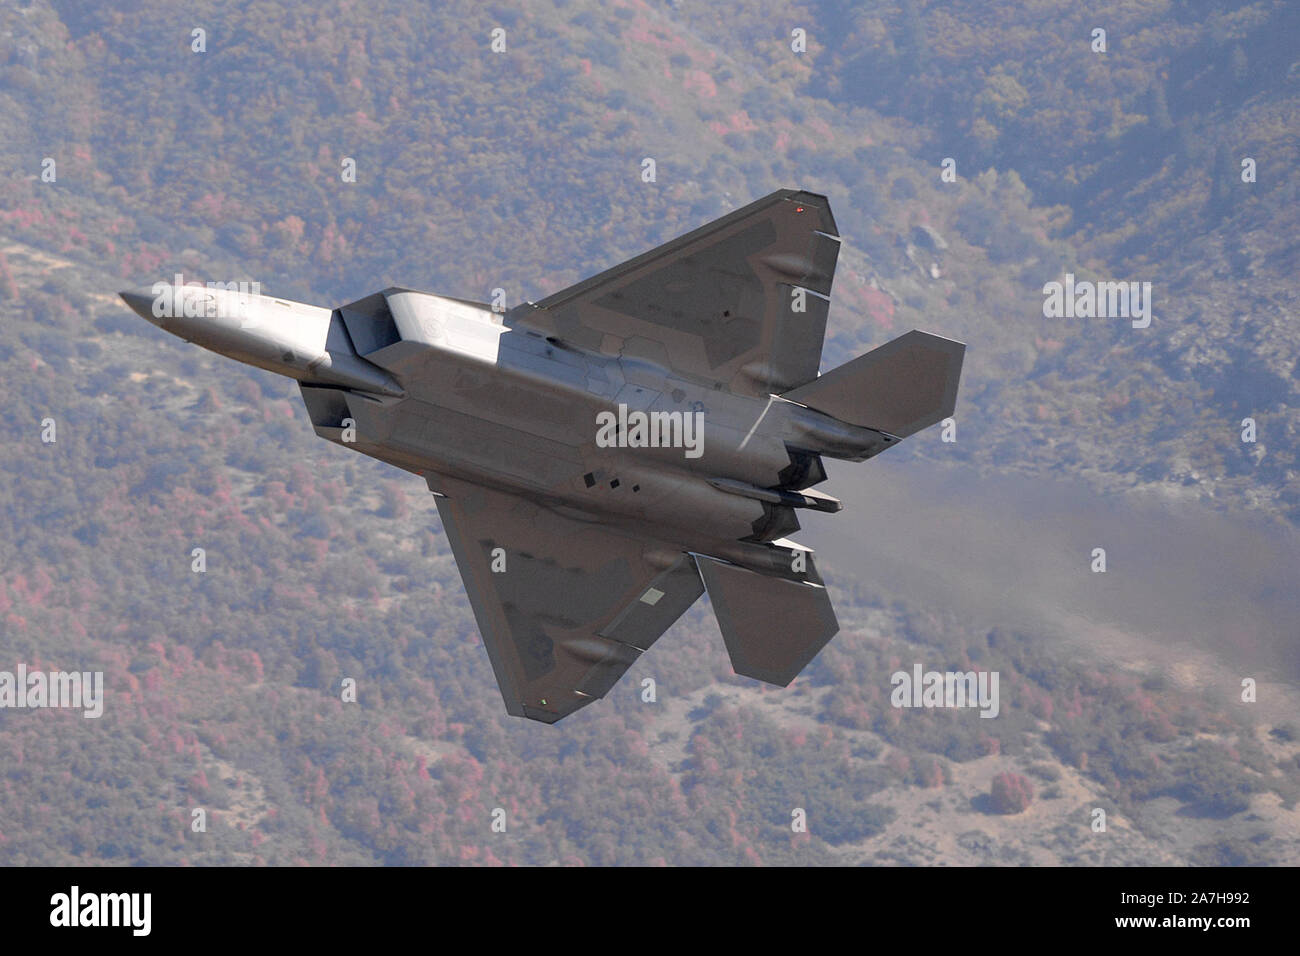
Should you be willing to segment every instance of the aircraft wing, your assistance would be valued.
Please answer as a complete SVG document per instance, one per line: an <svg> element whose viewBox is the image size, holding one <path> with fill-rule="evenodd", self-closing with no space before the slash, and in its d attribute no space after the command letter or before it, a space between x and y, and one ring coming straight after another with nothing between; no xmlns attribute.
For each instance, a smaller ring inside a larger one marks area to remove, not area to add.
<svg viewBox="0 0 1300 956"><path fill-rule="evenodd" d="M566 516L514 495L437 476L437 506L509 713L551 724L605 694L637 658L703 594L703 586L692 557L588 521Z"/></svg>
<svg viewBox="0 0 1300 956"><path fill-rule="evenodd" d="M575 345L614 356L644 358L711 387L762 397L801 385L818 377L831 286L840 244L836 226L825 196L783 189L679 238L538 302L523 305L508 313L506 325L521 324Z"/></svg>

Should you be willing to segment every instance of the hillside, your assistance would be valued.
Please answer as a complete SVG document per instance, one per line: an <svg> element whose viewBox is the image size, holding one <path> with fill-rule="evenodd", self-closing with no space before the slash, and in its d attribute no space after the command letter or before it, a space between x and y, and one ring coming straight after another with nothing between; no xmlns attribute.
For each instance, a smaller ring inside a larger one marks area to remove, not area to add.
<svg viewBox="0 0 1300 956"><path fill-rule="evenodd" d="M259 280L267 293L333 306L394 284L471 298L537 299L785 185L828 194L843 236L824 360L829 367L916 326L969 343L953 445L932 429L860 468L948 474L972 483L1081 481L1098 504L1157 497L1184 515L1265 522L1292 543L1300 517L1294 272L1297 265L1297 12L1283 1L1096 3L1086 15L1060 0L787 4L551 3L430 7L392 2L89 5L37 0L0 7L0 360L10 408L0 426L0 665L105 671L105 717L0 709L0 862L356 864L1295 863L1300 859L1300 730L1290 709L1296 631L1262 593L1259 614L1153 651L1145 630L1078 621L1072 642L879 585L842 554L827 568L845 630L786 692L733 676L708 605L697 606L601 701L552 729L506 717L434 507L418 480L316 440L292 383L186 346L128 313L113 292L172 276ZM1000 717L891 708L889 673L918 661L937 669L998 669L1004 698ZM1045 318L1043 286L1064 275L1152 282L1154 321ZM1021 814L996 813L989 793L1004 772L1030 783L1034 798ZM887 551L865 494L840 518L867 550ZM1243 673L1269 690L1254 709L1235 699ZM809 834L789 831L794 807L808 810ZM190 832L192 808L209 810L208 833ZM358 704L340 702L344 677L358 680ZM1146 582L1139 552L1118 572ZM1109 834L1089 829L1094 808L1107 809ZM1089 49L1095 25L1108 29L1106 53ZM507 810L507 834L488 829L495 807ZM656 679L658 702L639 700L643 677ZM1257 420L1258 442L1239 440L1244 417ZM1248 561L1222 575L1251 587ZM1257 181L1241 182L1241 158L1256 160ZM794 28L807 30L807 53L790 50ZM205 548L207 572L191 571L192 548ZM490 51L492 29L505 29L506 52ZM957 181L942 181L942 159L956 158ZM40 441L45 418L57 422L57 442Z"/></svg>

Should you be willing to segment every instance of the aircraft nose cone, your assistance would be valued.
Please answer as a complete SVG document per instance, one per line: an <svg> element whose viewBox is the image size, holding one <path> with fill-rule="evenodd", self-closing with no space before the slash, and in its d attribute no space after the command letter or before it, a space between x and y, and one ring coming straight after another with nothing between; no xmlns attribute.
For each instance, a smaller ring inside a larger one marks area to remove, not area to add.
<svg viewBox="0 0 1300 956"><path fill-rule="evenodd" d="M152 290L148 288L120 291L119 295L130 308L143 318L154 324L159 324L153 313L153 304L155 300L155 296Z"/></svg>

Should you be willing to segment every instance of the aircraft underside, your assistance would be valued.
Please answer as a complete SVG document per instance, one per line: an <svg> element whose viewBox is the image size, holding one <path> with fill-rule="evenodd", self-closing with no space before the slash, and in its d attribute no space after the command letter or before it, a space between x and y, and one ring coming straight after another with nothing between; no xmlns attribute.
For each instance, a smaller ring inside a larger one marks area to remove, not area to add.
<svg viewBox="0 0 1300 956"><path fill-rule="evenodd" d="M231 357L296 378L316 433L331 441L424 477L437 507L509 713L551 723L605 695L635 661L707 591L736 673L783 686L792 681L839 629L811 550L793 540L800 509L837 512L841 503L814 487L826 479L823 456L862 462L953 412L964 350L960 343L915 330L819 376L831 284L840 240L825 196L784 189L544 300L499 313L484 304L392 287L333 310L238 292L159 284L153 290L122 293L131 308L162 328Z"/></svg>

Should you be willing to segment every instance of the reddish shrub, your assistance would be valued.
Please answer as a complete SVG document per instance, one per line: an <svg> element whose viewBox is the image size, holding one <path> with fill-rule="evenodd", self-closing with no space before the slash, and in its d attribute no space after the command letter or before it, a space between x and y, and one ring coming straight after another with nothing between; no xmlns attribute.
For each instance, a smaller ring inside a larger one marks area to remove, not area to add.
<svg viewBox="0 0 1300 956"><path fill-rule="evenodd" d="M1028 808L1033 798L1033 787L1025 777L1012 773L1000 773L993 778L991 790L991 799L996 812L1004 814L1018 814Z"/></svg>

